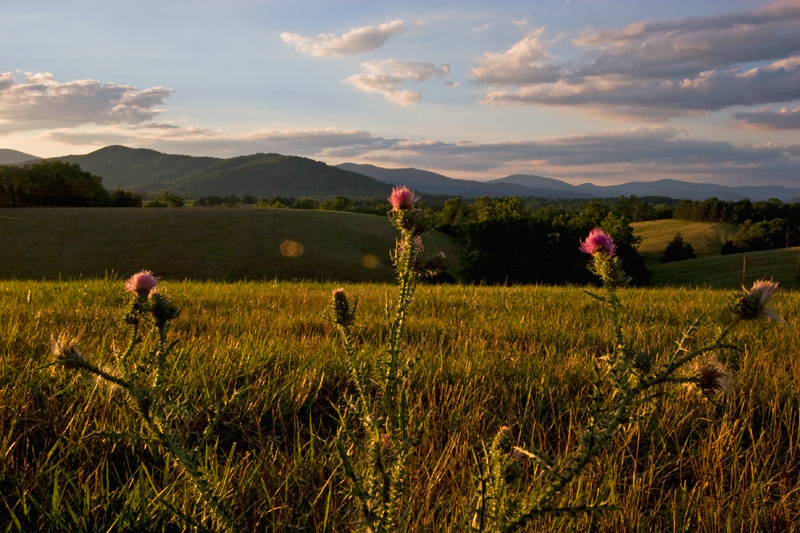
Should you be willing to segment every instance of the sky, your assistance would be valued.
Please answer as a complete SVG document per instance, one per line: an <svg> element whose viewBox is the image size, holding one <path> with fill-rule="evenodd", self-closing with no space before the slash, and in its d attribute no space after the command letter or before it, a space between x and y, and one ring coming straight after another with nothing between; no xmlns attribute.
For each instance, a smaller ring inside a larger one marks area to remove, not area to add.
<svg viewBox="0 0 800 533"><path fill-rule="evenodd" d="M175 154L230 157L260 152L302 156L329 163L365 163L390 168L416 167L463 179L490 180L513 174L535 174L577 184L591 182L600 185L665 179L733 185L781 185L800 188L800 0L529 0L456 1L206 0L2 0L0 7L0 146L41 157L83 154L114 144Z"/></svg>

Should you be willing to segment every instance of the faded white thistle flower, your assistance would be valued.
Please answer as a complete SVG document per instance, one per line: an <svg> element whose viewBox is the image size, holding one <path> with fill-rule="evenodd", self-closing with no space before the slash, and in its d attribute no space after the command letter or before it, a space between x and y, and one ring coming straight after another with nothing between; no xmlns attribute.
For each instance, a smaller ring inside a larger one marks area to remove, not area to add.
<svg viewBox="0 0 800 533"><path fill-rule="evenodd" d="M743 287L745 292L742 296L738 297L732 302L730 307L732 312L743 320L753 320L757 319L766 320L772 320L783 323L783 319L772 309L766 306L779 290L778 283L768 280L757 280L749 291Z"/></svg>
<svg viewBox="0 0 800 533"><path fill-rule="evenodd" d="M730 373L718 360L711 358L696 361L693 366L694 376L694 382L699 389L704 393L720 392L726 394L730 393L732 386Z"/></svg>
<svg viewBox="0 0 800 533"><path fill-rule="evenodd" d="M75 369L80 367L82 363L87 363L86 359L79 349L77 340L65 334L61 334L58 338L50 338L50 347L52 352L55 357L57 362L61 363L67 369Z"/></svg>
<svg viewBox="0 0 800 533"><path fill-rule="evenodd" d="M342 326L349 326L354 321L356 304L351 306L343 288L337 288L332 291L332 298L331 309L335 323Z"/></svg>

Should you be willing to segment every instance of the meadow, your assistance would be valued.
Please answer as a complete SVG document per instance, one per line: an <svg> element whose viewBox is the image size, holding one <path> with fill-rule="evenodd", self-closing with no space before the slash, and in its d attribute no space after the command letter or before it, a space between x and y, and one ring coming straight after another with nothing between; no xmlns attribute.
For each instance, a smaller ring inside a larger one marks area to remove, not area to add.
<svg viewBox="0 0 800 533"><path fill-rule="evenodd" d="M164 278L225 281L248 280L339 280L355 282L392 282L396 277L386 252L394 247L396 232L385 217L355 213L312 210L193 207L185 208L29 208L3 209L0 214L0 279L65 279L102 277L107 275L128 276L146 266ZM430 250L446 252L449 271L458 272L458 250L448 237L434 231L426 239Z"/></svg>
<svg viewBox="0 0 800 533"><path fill-rule="evenodd" d="M355 392L334 326L323 317L334 283L163 281L160 288L183 308L171 331L179 342L167 371L171 394L182 401L173 423L187 439L209 423L219 405L243 387L248 387L215 427L202 459L243 531L351 531L357 515L333 442L340 426L337 411L348 410L344 397ZM118 387L58 367L41 368L52 360L48 340L64 331L79 338L82 352L108 369L127 340L119 324L127 301L120 279L0 282L0 531L183 531L189 519L202 523L208 517L191 484L157 443L140 437L142 424ZM501 287L419 286L407 323L405 352L417 361L409 375L415 413L430 409L425 434L411 463L412 531L464 531L474 504L474 461L501 425L510 427L517 444L534 443L553 457L576 443L590 400L592 360L613 349L613 336L601 306L577 287ZM531 524L527 531L800 531L800 340L795 329L752 322L737 330L731 341L740 346L732 393L709 398L687 388L678 388L643 419L627 424L583 475L559 497L563 503L607 500L621 510L586 517L554 516ZM673 288L621 289L618 295L628 310L626 331L638 348L660 354L671 352L675 340L696 316L707 315L699 337L709 336L714 311L726 305L728 290ZM392 285L345 284L348 294L359 299L356 339L359 358L370 362L386 344L385 308ZM792 291L777 296L774 308L794 325L800 313L800 296Z"/></svg>

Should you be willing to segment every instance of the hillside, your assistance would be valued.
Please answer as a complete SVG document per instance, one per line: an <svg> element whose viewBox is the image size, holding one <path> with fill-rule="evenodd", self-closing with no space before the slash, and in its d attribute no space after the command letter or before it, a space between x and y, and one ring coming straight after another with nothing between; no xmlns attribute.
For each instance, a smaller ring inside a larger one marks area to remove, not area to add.
<svg viewBox="0 0 800 533"><path fill-rule="evenodd" d="M493 183L449 178L440 174L414 168L389 169L367 164L344 163L336 167L358 173L392 185L405 185L413 189L427 194L457 196L468 198L487 195L492 197L513 196L535 196L534 191L522 185L513 183Z"/></svg>
<svg viewBox="0 0 800 533"><path fill-rule="evenodd" d="M385 217L352 213L307 210L237 208L49 208L5 209L0 212L0 228L4 251L0 256L0 279L53 279L103 276L106 272L126 276L144 268L150 269L162 277L176 279L238 280L306 279L344 281L393 281L395 277L389 258L397 233ZM426 248L432 252L445 251L451 272L457 272L458 250L445 235L435 232L426 238Z"/></svg>
<svg viewBox="0 0 800 533"><path fill-rule="evenodd" d="M71 155L57 158L58 160L79 164L83 170L102 176L104 186L108 189L122 188L142 192L152 192L177 179L210 166L219 161L219 158L171 155L147 149L134 149L121 146L109 146L85 155Z"/></svg>
<svg viewBox="0 0 800 533"><path fill-rule="evenodd" d="M31 162L39 160L41 158L15 150L7 149L0 149L0 165L12 165L27 162Z"/></svg>
<svg viewBox="0 0 800 533"><path fill-rule="evenodd" d="M728 224L690 221L673 219L651 221L631 223L635 235L643 240L637 249L650 268L654 264L661 264L660 259L670 241L680 232L683 240L691 245L698 258L720 255L721 248L725 241L733 237L737 230L736 226Z"/></svg>
<svg viewBox="0 0 800 533"><path fill-rule="evenodd" d="M248 194L260 197L274 195L299 197L306 196L324 197L341 195L350 197L369 196L388 196L391 192L391 186L360 174L344 170L307 158L274 154L253 154L219 161L203 169L174 180L161 188L182 195L241 195Z"/></svg>
<svg viewBox="0 0 800 533"><path fill-rule="evenodd" d="M688 285L735 289L743 285L743 266L744 268L744 285L748 287L757 279L772 279L785 288L797 287L797 281L795 277L797 261L800 260L800 247L722 256L707 257L652 266L652 283L656 285Z"/></svg>
<svg viewBox="0 0 800 533"><path fill-rule="evenodd" d="M110 146L88 154L64 156L56 159L78 164L85 170L103 177L103 184L108 189L122 188L143 193L157 193L168 191L189 197L208 195L251 195L259 197L275 195L300 197L305 196L320 197L342 195L354 197L363 196L385 196L391 192L391 187L374 179L306 158L273 154L256 154L226 159L164 154L153 150L128 148L123 146Z"/></svg>

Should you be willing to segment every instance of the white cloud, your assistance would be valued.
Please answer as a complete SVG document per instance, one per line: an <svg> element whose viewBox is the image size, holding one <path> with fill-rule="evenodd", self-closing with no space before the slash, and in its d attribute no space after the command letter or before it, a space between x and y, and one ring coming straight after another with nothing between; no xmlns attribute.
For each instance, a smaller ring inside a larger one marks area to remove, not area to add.
<svg viewBox="0 0 800 533"><path fill-rule="evenodd" d="M517 25L515 26L521 27L527 25L528 23L527 19L524 19L524 18L520 20L513 19L511 20L512 24Z"/></svg>
<svg viewBox="0 0 800 533"><path fill-rule="evenodd" d="M736 120L736 124L746 128L757 129L783 130L794 129L800 130L800 107L792 109L784 108L777 112L768 108L750 112L735 113L732 117Z"/></svg>
<svg viewBox="0 0 800 533"><path fill-rule="evenodd" d="M446 64L437 67L432 63L427 63L389 59L363 63L364 73L352 76L343 81L362 91L380 93L384 95L386 101L400 105L406 106L414 104L421 100L421 91L400 90L399 85L405 82L411 82L420 83L432 77L442 77L450 74L450 67Z"/></svg>
<svg viewBox="0 0 800 533"><path fill-rule="evenodd" d="M173 90L160 87L151 88L140 91L134 87L110 83L103 84L94 80L80 80L63 83L56 82L50 73L25 73L25 83L18 83L11 73L0 74L0 135L12 132L73 127L88 124L138 124L149 121L163 111L160 107Z"/></svg>
<svg viewBox="0 0 800 533"><path fill-rule="evenodd" d="M471 31L475 32L479 32L484 30L490 27L490 24L488 23L479 27L472 28L472 30Z"/></svg>
<svg viewBox="0 0 800 533"><path fill-rule="evenodd" d="M798 54L800 50L800 4L795 2L778 4L750 12L684 19L654 23L641 22L619 30L587 31L572 42L582 51L578 60L557 64L547 51L552 41L541 40L542 29L525 37L505 52L486 54L471 71L471 76L480 83L511 88L490 90L485 101L489 103L520 102L560 106L589 106L602 109L605 113L663 119L678 115L697 115L735 105L753 105L791 101L800 98ZM754 62L763 63L757 69L748 68Z"/></svg>
<svg viewBox="0 0 800 533"><path fill-rule="evenodd" d="M389 23L352 29L347 33L341 35L331 34L320 34L315 37L307 37L294 33L283 33L279 36L286 43L294 46L299 51L319 57L326 56L339 56L343 54L360 54L380 47L394 34L402 30L404 26L402 21L396 20Z"/></svg>
<svg viewBox="0 0 800 533"><path fill-rule="evenodd" d="M546 29L542 27L528 33L525 37L503 53L487 53L478 62L478 66L472 69L471 74L478 82L489 84L520 84L531 83L531 79L537 82L557 81L559 75L559 68L546 63L555 57L549 53L549 47L556 41L549 41L541 39Z"/></svg>

